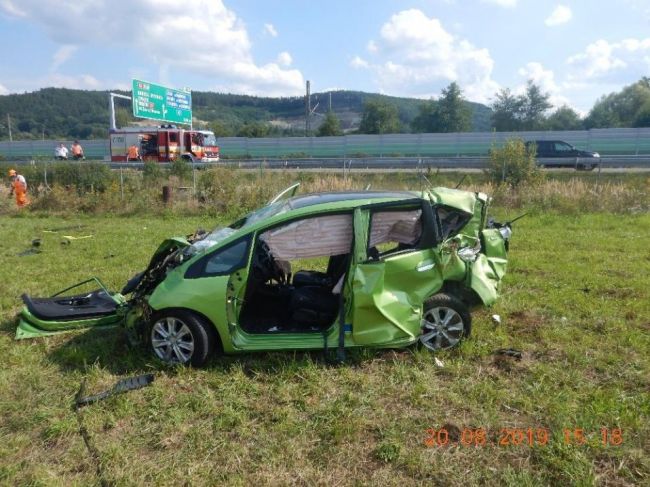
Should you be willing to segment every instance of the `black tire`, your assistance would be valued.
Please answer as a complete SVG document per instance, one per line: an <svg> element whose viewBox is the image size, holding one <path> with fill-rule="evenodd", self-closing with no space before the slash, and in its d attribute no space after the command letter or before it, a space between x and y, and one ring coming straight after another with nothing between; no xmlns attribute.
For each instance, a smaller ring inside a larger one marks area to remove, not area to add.
<svg viewBox="0 0 650 487"><path fill-rule="evenodd" d="M214 353L217 345L216 332L211 323L196 314L186 310L165 310L154 315L151 320L147 335L148 346L153 355L162 361L169 364L186 364L195 367L203 367ZM164 337L164 333L174 330L174 334L169 338Z"/></svg>
<svg viewBox="0 0 650 487"><path fill-rule="evenodd" d="M435 351L454 347L463 339L469 337L471 333L471 315L466 304L454 296L444 293L438 293L425 300L423 308L422 333L420 337L420 344L430 350Z"/></svg>

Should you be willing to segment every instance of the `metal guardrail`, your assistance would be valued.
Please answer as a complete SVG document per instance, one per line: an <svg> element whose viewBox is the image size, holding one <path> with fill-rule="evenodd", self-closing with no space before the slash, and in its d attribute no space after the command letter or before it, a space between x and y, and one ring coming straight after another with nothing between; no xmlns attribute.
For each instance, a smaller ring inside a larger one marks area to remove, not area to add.
<svg viewBox="0 0 650 487"><path fill-rule="evenodd" d="M349 135L337 137L301 137L259 138L223 137L218 139L222 155L232 158L273 159L286 160L290 159L333 158L358 159L371 158L469 158L486 156L491 147L502 145L506 140L514 137L526 140L563 140L583 150L597 151L603 156L650 156L650 128L615 128L574 131L487 132L436 134ZM47 158L53 157L55 146L62 142L68 147L72 141L35 141L0 141L0 155L13 160ZM103 159L109 155L109 140L84 140L80 141L88 159Z"/></svg>
<svg viewBox="0 0 650 487"><path fill-rule="evenodd" d="M321 169L356 170L371 169L386 170L415 169L425 170L429 168L434 169L485 169L488 165L489 157L440 157L434 158L376 157L374 158L317 158L295 159L257 159L227 160L216 163L195 163L194 168L223 167L249 169L269 169L314 170ZM565 167L576 167L582 163L588 167L594 165L603 168L650 168L650 155L630 156L605 156L598 159L587 158L547 159L539 159L538 163L542 165L553 166L561 164ZM105 162L113 169L143 169L144 162ZM33 162L28 160L16 161L16 165L27 165ZM67 161L76 164L85 164L87 161ZM160 163L160 167L168 167L170 163Z"/></svg>

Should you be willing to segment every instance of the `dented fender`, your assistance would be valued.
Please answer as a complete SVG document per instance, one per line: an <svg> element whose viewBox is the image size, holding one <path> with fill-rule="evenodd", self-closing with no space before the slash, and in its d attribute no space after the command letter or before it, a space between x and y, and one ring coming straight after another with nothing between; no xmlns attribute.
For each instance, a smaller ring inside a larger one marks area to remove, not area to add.
<svg viewBox="0 0 650 487"><path fill-rule="evenodd" d="M506 272L507 266L507 253L504 240L498 229L491 228L482 230L482 240L483 246L482 253L478 254L477 259L471 264L470 275L470 288L475 291L485 305L491 305L498 299L500 283Z"/></svg>

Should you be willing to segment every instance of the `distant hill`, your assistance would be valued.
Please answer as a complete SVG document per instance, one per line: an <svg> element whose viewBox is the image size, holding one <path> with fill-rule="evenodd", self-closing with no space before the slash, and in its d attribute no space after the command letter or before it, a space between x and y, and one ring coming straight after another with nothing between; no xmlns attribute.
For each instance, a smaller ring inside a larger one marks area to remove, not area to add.
<svg viewBox="0 0 650 487"><path fill-rule="evenodd" d="M0 140L8 140L7 113L11 118L12 133L15 139L106 138L109 124L108 91L92 91L57 88L47 88L29 93L0 96ZM194 117L202 124L209 125L217 121L234 131L244 123L259 122L270 123L274 128L270 135L302 135L304 131L304 97L284 97L276 98L194 91L192 95ZM359 124L365 100L380 98L397 106L403 131L408 132L410 123L417 114L421 99L394 97L370 93L344 90L312 94L312 108L316 107L315 114L312 118L312 129L317 128L329 106L330 92L332 109L340 119L342 128L347 131L355 130ZM472 114L472 131L490 131L491 108L478 103L467 102ZM128 102L117 101L118 126L134 122ZM116 92L129 95L129 92Z"/></svg>

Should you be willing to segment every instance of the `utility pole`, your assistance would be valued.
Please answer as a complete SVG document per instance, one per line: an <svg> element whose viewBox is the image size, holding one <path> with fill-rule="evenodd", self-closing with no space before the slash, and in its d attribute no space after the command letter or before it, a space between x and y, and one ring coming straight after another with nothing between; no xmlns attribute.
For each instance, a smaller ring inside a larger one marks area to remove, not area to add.
<svg viewBox="0 0 650 487"><path fill-rule="evenodd" d="M7 121L8 125L9 139L11 143L13 141L12 136L11 122L9 113L7 113Z"/></svg>
<svg viewBox="0 0 650 487"><path fill-rule="evenodd" d="M330 90L329 95L329 100L328 111L331 112L332 110L332 94Z"/></svg>
<svg viewBox="0 0 650 487"><path fill-rule="evenodd" d="M109 102L110 124L110 130L116 130L116 120L114 102L115 97L124 99L131 100L131 97L115 93L109 93Z"/></svg>
<svg viewBox="0 0 650 487"><path fill-rule="evenodd" d="M306 87L305 110L305 135L307 138L310 134L311 129L310 118L311 114L310 91L310 82L308 79L306 82Z"/></svg>

